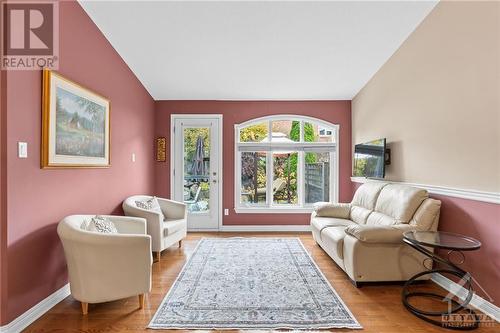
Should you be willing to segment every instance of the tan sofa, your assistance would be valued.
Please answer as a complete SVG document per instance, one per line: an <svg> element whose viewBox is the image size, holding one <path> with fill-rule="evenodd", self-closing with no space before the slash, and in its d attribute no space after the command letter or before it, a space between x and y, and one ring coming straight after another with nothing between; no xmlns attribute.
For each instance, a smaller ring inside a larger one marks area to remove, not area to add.
<svg viewBox="0 0 500 333"><path fill-rule="evenodd" d="M441 201L429 198L427 190L408 186L381 182L368 182L358 188L351 203L316 203L311 218L312 234L315 240L328 254L348 275L355 285L364 282L387 281L403 281L407 280L417 273L424 270L422 264L424 256L402 242L402 233L411 230L437 230L440 212Z"/></svg>

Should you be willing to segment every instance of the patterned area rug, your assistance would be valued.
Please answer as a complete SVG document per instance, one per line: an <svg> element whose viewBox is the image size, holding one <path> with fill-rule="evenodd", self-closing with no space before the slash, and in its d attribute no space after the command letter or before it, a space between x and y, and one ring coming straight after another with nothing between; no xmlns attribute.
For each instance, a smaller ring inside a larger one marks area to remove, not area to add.
<svg viewBox="0 0 500 333"><path fill-rule="evenodd" d="M340 328L362 328L323 275L307 252L298 238L219 238L217 239L202 239L163 301L150 323L148 328L157 329L315 329Z"/></svg>

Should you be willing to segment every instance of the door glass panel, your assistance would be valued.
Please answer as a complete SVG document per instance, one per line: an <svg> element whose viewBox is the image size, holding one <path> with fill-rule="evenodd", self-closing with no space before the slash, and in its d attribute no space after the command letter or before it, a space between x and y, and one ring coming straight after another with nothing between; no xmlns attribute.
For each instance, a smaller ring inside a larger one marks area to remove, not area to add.
<svg viewBox="0 0 500 333"><path fill-rule="evenodd" d="M329 188L330 152L305 152L305 167L304 178L305 188L304 192L305 198L305 203L309 204L322 201L329 202Z"/></svg>
<svg viewBox="0 0 500 333"><path fill-rule="evenodd" d="M273 182L272 186L273 200L274 204L297 204L298 200L297 193L297 176L298 152L275 152L273 155Z"/></svg>
<svg viewBox="0 0 500 333"><path fill-rule="evenodd" d="M210 128L204 127L193 127L191 128L185 127L183 131L184 157L184 165L183 194L184 202L187 206L190 213L205 213L209 211L210 185Z"/></svg>
<svg viewBox="0 0 500 333"><path fill-rule="evenodd" d="M267 182L266 175L266 152L241 152L241 192L240 203L250 206L261 205L266 205L266 186Z"/></svg>

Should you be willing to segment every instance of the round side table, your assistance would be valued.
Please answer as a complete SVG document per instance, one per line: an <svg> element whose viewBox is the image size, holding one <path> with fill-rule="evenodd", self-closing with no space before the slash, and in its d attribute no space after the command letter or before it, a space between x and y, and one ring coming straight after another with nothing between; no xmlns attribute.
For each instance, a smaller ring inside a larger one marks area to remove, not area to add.
<svg viewBox="0 0 500 333"><path fill-rule="evenodd" d="M476 313L467 307L474 294L472 283L472 278L470 274L457 266L463 263L465 259L462 251L470 251L479 249L482 245L479 241L473 238L454 233L435 231L410 231L403 234L403 241L407 244L427 257L423 263L427 270L417 274L411 278L404 284L402 292L402 301L405 307L414 315L432 324L450 329L461 330L471 330L476 329L479 325L479 319ZM410 291L410 287L421 277L432 273L442 273L458 277L463 283L463 287L468 291L467 296L464 300L460 302L442 295L428 292L424 292ZM429 311L415 306L409 303L409 299L416 297L424 297L438 299L449 304L448 311ZM452 323L443 321L443 316L451 316L462 310L468 310L467 317L473 318L472 322ZM448 250L448 257L444 258L434 253L427 248L442 249ZM426 267L424 262L428 259L441 265L444 267L435 269ZM458 263L453 263L450 258L451 253L459 253L462 257L462 261ZM433 317L441 317L439 320L431 318Z"/></svg>

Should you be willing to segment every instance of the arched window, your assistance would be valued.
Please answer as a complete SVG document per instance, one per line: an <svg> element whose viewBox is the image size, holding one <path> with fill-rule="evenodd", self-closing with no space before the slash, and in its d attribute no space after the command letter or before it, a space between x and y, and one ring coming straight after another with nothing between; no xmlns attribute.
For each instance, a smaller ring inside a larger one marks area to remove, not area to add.
<svg viewBox="0 0 500 333"><path fill-rule="evenodd" d="M314 118L295 115L280 115L257 118L235 126L235 208L238 213L273 212L310 212L312 204L319 201L329 201L336 202L338 198L338 134L339 126Z"/></svg>

